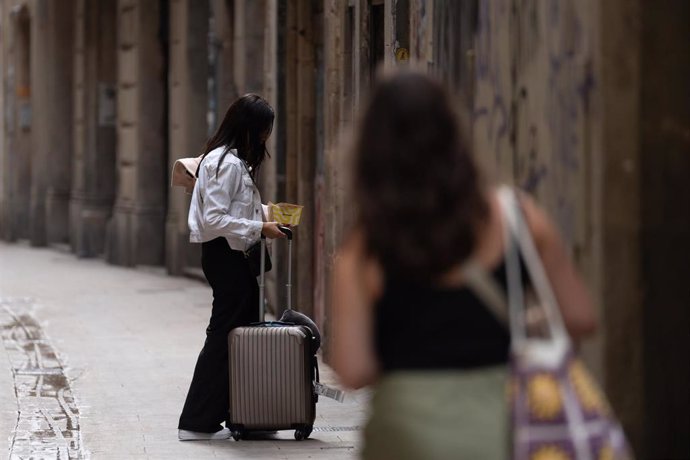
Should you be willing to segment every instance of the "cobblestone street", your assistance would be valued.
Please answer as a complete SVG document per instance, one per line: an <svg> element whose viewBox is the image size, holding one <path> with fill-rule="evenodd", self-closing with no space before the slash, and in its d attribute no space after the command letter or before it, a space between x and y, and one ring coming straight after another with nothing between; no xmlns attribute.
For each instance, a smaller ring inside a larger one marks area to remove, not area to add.
<svg viewBox="0 0 690 460"><path fill-rule="evenodd" d="M127 269L110 266L97 259L80 259L56 249L33 249L23 245L0 244L0 326L3 348L0 369L0 431L8 439L9 458L152 458L231 458L336 459L355 458L368 395L366 391L348 393L343 404L322 397L317 406L317 419L311 439L301 442L294 441L292 430L252 441L178 442L176 426L197 355L202 345L210 308L210 290L205 284L190 279L169 277L160 269ZM323 365L322 381L335 386L332 372Z"/></svg>

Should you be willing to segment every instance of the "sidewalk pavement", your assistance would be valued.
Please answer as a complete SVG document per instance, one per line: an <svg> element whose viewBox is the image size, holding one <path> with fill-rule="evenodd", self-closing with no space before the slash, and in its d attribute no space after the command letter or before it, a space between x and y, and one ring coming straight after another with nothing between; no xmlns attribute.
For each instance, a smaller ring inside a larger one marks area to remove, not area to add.
<svg viewBox="0 0 690 460"><path fill-rule="evenodd" d="M369 395L367 391L349 392L343 404L322 397L317 405L317 418L314 432L309 440L296 442L291 431L283 431L259 440L178 442L176 427L197 356L203 344L205 328L210 314L211 292L205 284L194 280L167 276L160 268L129 269L111 266L98 259L78 259L65 251L29 248L26 244L0 244L0 330L2 337L0 356L0 436L6 436L10 458L185 459L227 458L248 459L345 459L356 458ZM321 381L337 387L332 371L322 364Z"/></svg>

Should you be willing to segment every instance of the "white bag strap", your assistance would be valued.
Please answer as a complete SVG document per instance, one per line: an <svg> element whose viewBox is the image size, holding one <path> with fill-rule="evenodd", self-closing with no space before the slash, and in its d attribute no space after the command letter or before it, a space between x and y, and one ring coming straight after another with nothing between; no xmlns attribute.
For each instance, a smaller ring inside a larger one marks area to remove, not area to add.
<svg viewBox="0 0 690 460"><path fill-rule="evenodd" d="M517 343L521 343L526 337L526 327L524 323L524 297L520 275L520 269L518 248L511 237L512 232L506 215L506 208L501 202L501 211L504 216L503 221L504 256L508 285L509 298L508 300L499 284L489 275L485 269L472 260L468 260L461 268L461 273L466 284L483 302L491 311L496 318L509 328L513 346Z"/></svg>
<svg viewBox="0 0 690 460"><path fill-rule="evenodd" d="M525 302L520 263L520 246L517 230L514 224L517 211L514 196L512 189L506 189L511 194L501 195L505 188L500 188L498 198L501 206L503 218L504 251L506 264L506 271L510 319L511 341L513 347L519 347L526 339L527 335L525 321Z"/></svg>
<svg viewBox="0 0 690 460"><path fill-rule="evenodd" d="M522 254L527 270L545 314L551 338L568 338L557 302L528 228L524 220L515 192L512 188L506 186L499 189L498 197L504 219L503 232L508 292L507 300L498 283L481 267L471 260L465 263L461 269L463 278L467 284L499 320L509 327L513 346L518 346L526 340L526 330L524 290L522 285L520 261L519 255Z"/></svg>
<svg viewBox="0 0 690 460"><path fill-rule="evenodd" d="M520 278L520 270L518 248L523 257L529 277L533 285L541 306L544 310L548 326L552 339L567 339L567 334L556 298L527 225L526 224L515 192L512 188L505 186L499 189L498 198L502 208L506 223L506 239L508 284L511 325L511 332L518 341L525 338L525 324L521 319L525 308L524 295ZM509 243L511 234L517 242L517 248Z"/></svg>

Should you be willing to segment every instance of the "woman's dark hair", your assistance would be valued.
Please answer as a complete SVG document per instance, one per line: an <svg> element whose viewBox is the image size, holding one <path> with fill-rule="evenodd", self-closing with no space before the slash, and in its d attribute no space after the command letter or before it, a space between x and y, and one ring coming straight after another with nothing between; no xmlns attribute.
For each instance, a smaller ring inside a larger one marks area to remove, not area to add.
<svg viewBox="0 0 690 460"><path fill-rule="evenodd" d="M374 90L359 129L359 136L355 145L354 191L359 223L364 232L367 252L380 262L388 277L428 284L468 257L473 251L478 228L488 215L488 205L483 193L479 170L462 142L457 118L449 103L451 99L439 83L420 73L404 72L379 83Z"/></svg>
<svg viewBox="0 0 690 460"><path fill-rule="evenodd" d="M269 156L265 144L265 140L271 132L275 115L272 107L262 98L255 94L247 94L236 100L228 109L221 123L215 133L207 142L203 151L204 156L215 149L221 147L226 147L219 160L218 168L229 151L233 148L237 150L237 155L251 167L251 176L255 177L265 157Z"/></svg>

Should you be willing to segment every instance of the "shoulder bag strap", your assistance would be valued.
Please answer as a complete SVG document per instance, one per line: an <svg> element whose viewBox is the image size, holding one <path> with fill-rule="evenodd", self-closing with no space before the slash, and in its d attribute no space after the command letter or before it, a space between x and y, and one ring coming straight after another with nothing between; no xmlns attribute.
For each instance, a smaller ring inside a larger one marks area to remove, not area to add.
<svg viewBox="0 0 690 460"><path fill-rule="evenodd" d="M510 232L518 242L519 252L523 257L528 274L537 296L545 314L548 326L552 339L563 339L568 338L557 300L526 222L515 191L509 187L502 187L499 191L499 200L504 210ZM517 269L513 269L513 280L511 284L509 275L509 291L511 306L511 310L518 310L519 315L524 309L524 298L522 294L522 287L519 276L519 261L517 247L515 253L511 258L513 266L517 265Z"/></svg>

